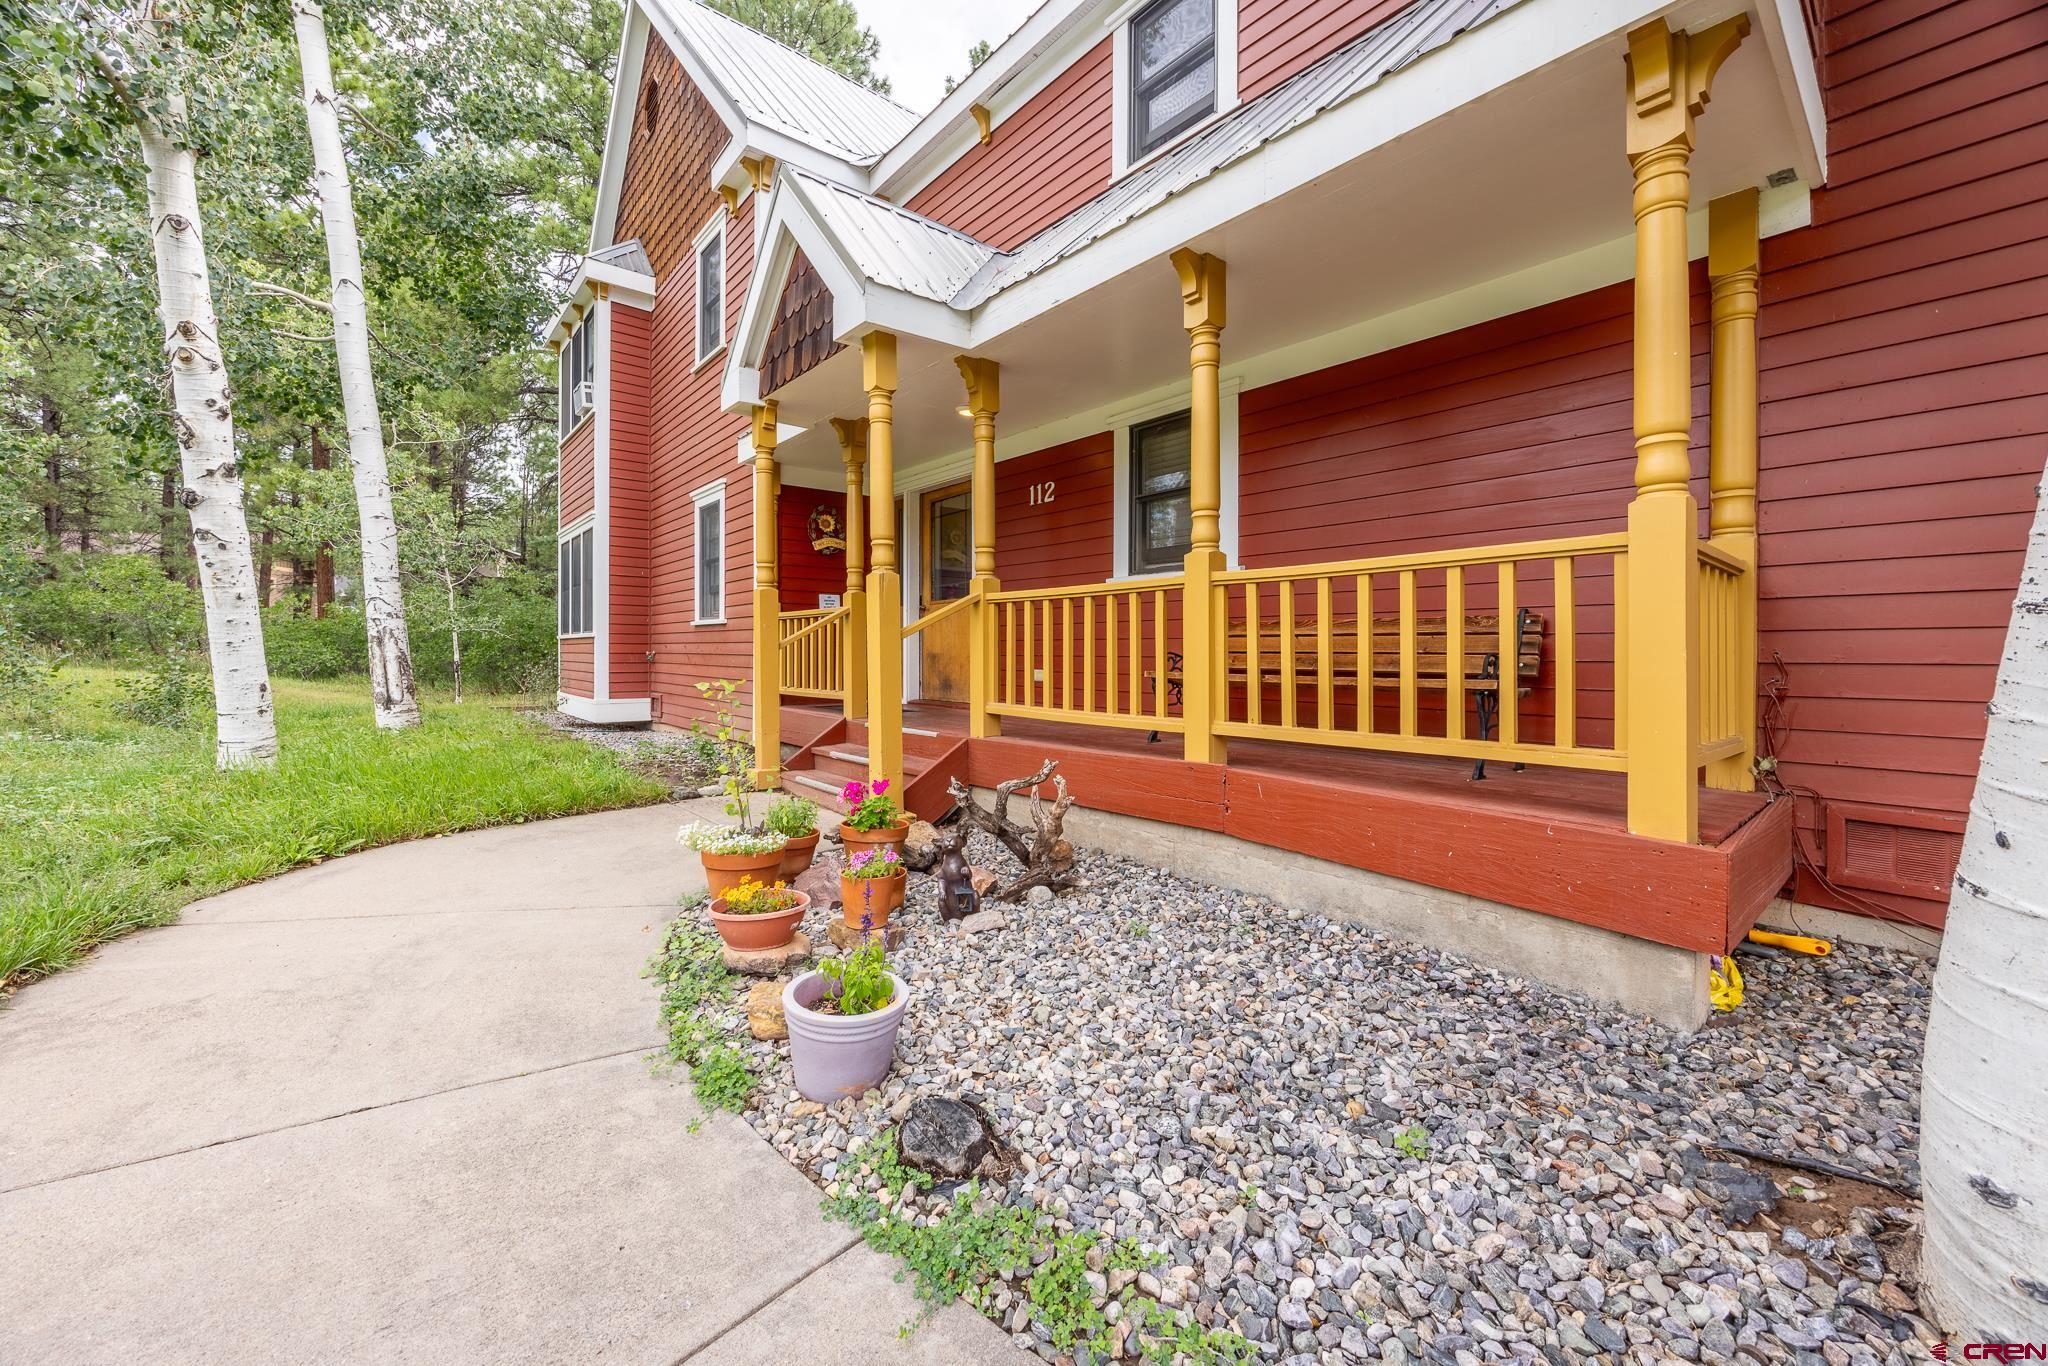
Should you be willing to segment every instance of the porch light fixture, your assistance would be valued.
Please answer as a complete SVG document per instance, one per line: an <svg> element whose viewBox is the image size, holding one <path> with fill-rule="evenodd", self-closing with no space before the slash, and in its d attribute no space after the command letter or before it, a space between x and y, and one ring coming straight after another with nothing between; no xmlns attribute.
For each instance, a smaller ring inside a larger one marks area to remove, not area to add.
<svg viewBox="0 0 2048 1366"><path fill-rule="evenodd" d="M965 406L960 406L955 408L958 415L964 418L972 418L973 414L971 409Z"/></svg>

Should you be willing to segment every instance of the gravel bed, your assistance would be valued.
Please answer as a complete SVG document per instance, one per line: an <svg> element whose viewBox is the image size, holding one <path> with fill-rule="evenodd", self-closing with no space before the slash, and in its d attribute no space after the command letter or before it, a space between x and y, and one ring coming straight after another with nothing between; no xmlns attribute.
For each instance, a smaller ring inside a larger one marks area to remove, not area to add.
<svg viewBox="0 0 2048 1366"><path fill-rule="evenodd" d="M844 1154L923 1094L958 1095L984 1103L1024 1164L1003 1195L1036 1202L1067 1224L1137 1238L1166 1256L1139 1288L1260 1344L1268 1362L1795 1361L1810 1366L1922 1359L1933 1333L1914 1315L1910 1281L1919 1210L1911 1195L1818 1179L1767 1214L1731 1228L1727 1201L1742 1175L1718 1144L1818 1160L1917 1190L1917 1094L1932 966L1917 957L1842 946L1828 959L1744 955L1748 1003L1691 1038L1455 957L1110 856L1084 854L1085 891L1008 909L1009 927L968 937L937 921L933 879L915 878L904 916L914 933L894 958L915 992L886 1087L829 1108L801 1101L783 1043L754 1045L766 1077L746 1120L821 1185L832 1181ZM1003 1291L995 1309L1020 1342L1050 1361L1058 1355Z"/></svg>
<svg viewBox="0 0 2048 1366"><path fill-rule="evenodd" d="M701 796L707 787L715 791L719 779L714 766L704 763L699 755L692 753L693 734L634 729L585 722L554 709L526 711L527 718L556 732L611 751L669 785L675 797Z"/></svg>

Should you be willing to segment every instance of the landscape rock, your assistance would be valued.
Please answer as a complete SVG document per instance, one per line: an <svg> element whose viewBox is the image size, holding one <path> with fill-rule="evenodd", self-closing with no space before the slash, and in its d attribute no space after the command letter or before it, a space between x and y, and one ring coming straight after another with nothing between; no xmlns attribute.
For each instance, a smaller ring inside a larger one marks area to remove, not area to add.
<svg viewBox="0 0 2048 1366"><path fill-rule="evenodd" d="M963 935L974 935L1007 928L1009 921L1001 909L992 907L965 917L957 922L958 932Z"/></svg>
<svg viewBox="0 0 2048 1366"><path fill-rule="evenodd" d="M1051 888L1043 885L1038 885L1030 888L1026 895L1029 903L1034 906L1041 907L1052 904L1055 899L1055 895Z"/></svg>
<svg viewBox="0 0 2048 1366"><path fill-rule="evenodd" d="M880 939L886 952L893 953L904 943L909 933L908 926L894 919L884 926L864 931L858 927L845 925L842 915L835 913L827 928L828 937L833 945L843 953L852 951L866 941Z"/></svg>
<svg viewBox="0 0 2048 1366"><path fill-rule="evenodd" d="M794 889L809 896L814 909L837 913L842 905L839 876L842 866L840 856L820 853L809 868L795 880Z"/></svg>
<svg viewBox="0 0 2048 1366"><path fill-rule="evenodd" d="M896 1132L899 1157L906 1165L936 1175L955 1179L967 1177L977 1171L997 1144L989 1123L978 1107L943 1097L927 1096L914 1099Z"/></svg>
<svg viewBox="0 0 2048 1366"><path fill-rule="evenodd" d="M985 899L993 890L997 883L996 873L985 867L974 864L969 871L971 887L978 898Z"/></svg>
<svg viewBox="0 0 2048 1366"><path fill-rule="evenodd" d="M747 999L746 1012L750 1031L755 1039L764 1041L785 1039L789 1036L782 998L785 984L780 980L756 982L750 986Z"/></svg>
<svg viewBox="0 0 2048 1366"><path fill-rule="evenodd" d="M911 871L928 872L937 865L942 853L939 832L931 823L921 820L914 820L909 827L901 853L902 861Z"/></svg>
<svg viewBox="0 0 2048 1366"><path fill-rule="evenodd" d="M798 931L789 943L779 948L750 951L733 949L729 946L723 948L723 963L728 970L750 976L772 978L807 964L812 955L811 942L805 933Z"/></svg>

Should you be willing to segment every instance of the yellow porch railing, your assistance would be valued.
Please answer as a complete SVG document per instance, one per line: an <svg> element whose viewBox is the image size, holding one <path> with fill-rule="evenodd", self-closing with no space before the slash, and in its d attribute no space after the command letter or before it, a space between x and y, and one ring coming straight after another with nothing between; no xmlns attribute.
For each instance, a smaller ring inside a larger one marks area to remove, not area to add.
<svg viewBox="0 0 2048 1366"><path fill-rule="evenodd" d="M844 630L850 609L844 608L779 613L781 693L823 699L841 699L845 696L844 662L846 656Z"/></svg>
<svg viewBox="0 0 2048 1366"><path fill-rule="evenodd" d="M1743 754L1747 744L1746 729L1757 705L1755 679L1741 677L1739 642L1743 624L1742 599L1746 567L1740 559L1704 541L1698 545L1699 637L1699 762L1703 764Z"/></svg>
<svg viewBox="0 0 2048 1366"><path fill-rule="evenodd" d="M994 677L985 684L989 714L1181 733L1183 718L1168 711L1170 661L1178 658L1175 647L1185 581L1176 576L1049 589L1000 591L987 595L982 626L994 636L985 656L994 666Z"/></svg>

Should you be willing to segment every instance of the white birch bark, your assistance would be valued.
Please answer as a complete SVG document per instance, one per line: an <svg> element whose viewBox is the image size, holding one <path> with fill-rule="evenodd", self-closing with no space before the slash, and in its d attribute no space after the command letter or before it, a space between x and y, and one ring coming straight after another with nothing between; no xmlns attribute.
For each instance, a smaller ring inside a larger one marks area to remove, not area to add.
<svg viewBox="0 0 2048 1366"><path fill-rule="evenodd" d="M302 86L314 163L314 189L321 208L331 276L331 302L340 384L362 543L362 583L372 691L377 726L391 730L420 723L400 581L397 528L371 366L363 274L350 181L342 143L323 10L316 0L294 0L292 10L302 70Z"/></svg>
<svg viewBox="0 0 2048 1366"><path fill-rule="evenodd" d="M137 120L147 173L146 186L174 421L181 458L184 505L188 512L203 602L215 698L216 763L223 768L274 763L278 748L263 642L258 591L237 460L230 385L213 305L208 262L196 193L196 154L145 119ZM182 122L182 99L170 101L171 124Z"/></svg>
<svg viewBox="0 0 2048 1366"><path fill-rule="evenodd" d="M1987 724L1987 734L1935 980L1923 1073L1921 1153L1926 1224L1921 1267L1925 1306L1940 1325L1961 1341L2048 1342L2048 500L2038 505Z"/></svg>

